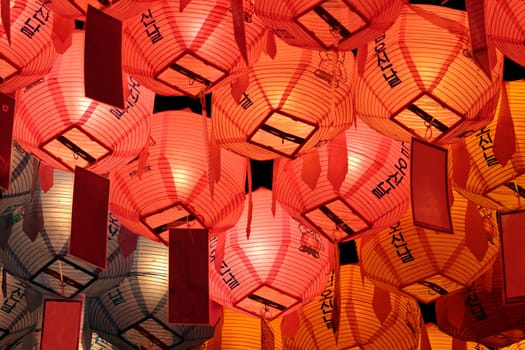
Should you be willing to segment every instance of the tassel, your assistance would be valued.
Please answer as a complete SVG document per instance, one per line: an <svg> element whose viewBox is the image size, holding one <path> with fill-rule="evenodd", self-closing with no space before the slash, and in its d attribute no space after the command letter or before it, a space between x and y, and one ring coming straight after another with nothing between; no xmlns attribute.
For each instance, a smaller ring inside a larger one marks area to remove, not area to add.
<svg viewBox="0 0 525 350"><path fill-rule="evenodd" d="M509 105L507 89L507 83L502 83L502 92L498 117L494 138L493 152L501 166L505 166L512 157L516 151L516 138L513 120Z"/></svg>
<svg viewBox="0 0 525 350"><path fill-rule="evenodd" d="M239 49L244 60L247 65L248 63L248 57L246 45L246 39L244 21L244 17L243 0L231 0L232 15L234 36Z"/></svg>

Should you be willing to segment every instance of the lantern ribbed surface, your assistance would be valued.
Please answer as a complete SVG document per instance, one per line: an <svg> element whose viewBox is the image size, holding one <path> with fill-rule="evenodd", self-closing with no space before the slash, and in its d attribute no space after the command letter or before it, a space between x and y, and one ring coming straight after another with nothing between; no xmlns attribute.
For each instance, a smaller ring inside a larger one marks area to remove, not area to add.
<svg viewBox="0 0 525 350"><path fill-rule="evenodd" d="M117 239L120 231L120 223L109 213L108 218L107 266L105 270L101 270L82 260L68 255L68 251L71 223L74 174L54 169L54 185L46 194L37 187L34 200L41 200L41 209L35 211L42 216L44 225L33 242L23 231L23 219L16 222L13 227L2 256L3 266L7 271L26 283L30 283L41 292L55 297L62 296L61 271L64 282L64 297L72 297L82 292L88 295L96 295L103 292L123 279L131 269L133 256L124 257ZM21 208L14 213L16 218L26 219L24 210Z"/></svg>
<svg viewBox="0 0 525 350"><path fill-rule="evenodd" d="M167 324L168 280L168 248L160 243L139 237L132 270L128 276L119 284L114 286L99 296L87 300L88 306L87 310L90 327L108 341L115 345L120 349L137 349L142 347L155 350L170 349L194 349L213 336L214 328L210 326L191 326Z"/></svg>
<svg viewBox="0 0 525 350"><path fill-rule="evenodd" d="M36 0L17 0L11 2L10 15L11 27L11 44L9 42L0 18L0 93L10 93L29 85L39 79L50 71L57 56L52 40L53 15L49 8L40 1Z"/></svg>
<svg viewBox="0 0 525 350"><path fill-rule="evenodd" d="M454 349L453 344L453 338L439 330L436 324L428 323L424 326L426 326L428 335L432 350L449 350ZM493 348L489 348L481 344L474 342L467 342L465 350L494 350Z"/></svg>
<svg viewBox="0 0 525 350"><path fill-rule="evenodd" d="M221 318L222 326L220 323L216 328L214 336L201 347L200 350L265 350L261 343L261 319L250 316L244 314L225 307ZM279 350L283 349L281 333L281 317L267 323L267 324L273 335L274 339L274 346L275 350Z"/></svg>
<svg viewBox="0 0 525 350"><path fill-rule="evenodd" d="M432 142L446 144L457 142L461 138L474 132L490 122L493 117L501 85L503 56L492 47L488 49L495 57L490 80L473 59L468 30L466 12L438 6L424 5L412 5L405 7L392 27L369 43L366 63L362 74L358 78L356 84L356 113L372 127L384 134L399 140L410 140L413 136Z"/></svg>
<svg viewBox="0 0 525 350"><path fill-rule="evenodd" d="M34 158L30 154L26 152L15 142L13 146L11 164L11 179L9 191L6 191L0 188L0 214L4 213L11 212L16 208L23 205L31 200L31 189L33 180L34 166Z"/></svg>
<svg viewBox="0 0 525 350"><path fill-rule="evenodd" d="M336 241L354 239L357 234L386 228L398 221L409 206L410 143L398 142L375 131L361 121L356 128L351 127L345 131L346 146L338 144L335 146L325 145L318 148L320 171L319 177L314 189L302 178L308 160L304 157L299 157L293 160L285 159L279 160L273 184L276 199L291 216L307 225L311 225L330 239ZM329 180L329 162L331 153L347 153L347 173L340 187L336 189Z"/></svg>
<svg viewBox="0 0 525 350"><path fill-rule="evenodd" d="M272 29L273 33L291 45L313 49L333 49L336 45L339 50L352 50L366 44L391 26L401 11L404 2L400 0L375 0L371 1L341 0L290 0L277 2L270 0L259 0L256 4L257 14L266 25Z"/></svg>
<svg viewBox="0 0 525 350"><path fill-rule="evenodd" d="M230 86L224 85L217 89L213 95L212 104L214 124L214 133L218 143L225 147L250 158L260 160L274 159L280 156L291 157L308 152L319 144L332 138L350 126L354 118L352 101L355 67L353 54L308 50L289 45L276 38L277 53L274 59L266 55L261 55L260 59L248 69L249 85L238 102L232 97Z"/></svg>
<svg viewBox="0 0 525 350"><path fill-rule="evenodd" d="M524 193L525 181L525 122L522 117L525 113L525 79L505 82L509 108L514 135L509 138L508 133L501 131L498 126L502 118L500 114L502 102L501 98L493 121L479 131L465 139L469 162L469 171L467 183L463 185L456 184L456 189L465 197L483 206L505 211L515 210L525 207ZM496 157L502 139L515 147L515 151L505 164ZM454 151L452 156L454 162Z"/></svg>
<svg viewBox="0 0 525 350"><path fill-rule="evenodd" d="M373 306L374 293L379 287L374 286L368 279L362 279L358 265L342 265L340 272L341 284L340 295L341 303L340 308L339 339L336 345L332 322L335 281L333 272L329 277L327 285L321 295L299 309L300 325L294 337L284 339L286 350L326 350L345 349L382 350L386 349L399 350L416 350L418 345L421 316L417 302L414 299L387 293L391 309L383 321L378 318Z"/></svg>
<svg viewBox="0 0 525 350"><path fill-rule="evenodd" d="M243 214L236 225L225 233L218 233L226 237L210 236L210 297L219 304L250 314L270 320L296 309L302 304L311 300L321 293L325 284L326 276L330 272L333 256L333 244L318 233L308 229L292 218L276 203L275 215L272 215L271 191L261 187L253 192L253 210L249 240L246 233L248 216L248 209L246 204ZM219 273L214 261L217 254L217 241L224 239L224 254Z"/></svg>
<svg viewBox="0 0 525 350"><path fill-rule="evenodd" d="M501 256L498 256L493 268L486 272L491 276L483 275L469 286L454 294L449 295L437 300L435 305L437 322L440 330L456 338L465 340L476 341L488 346L499 347L504 347L525 339L525 307L524 303L504 304L504 278L502 272Z"/></svg>
<svg viewBox="0 0 525 350"><path fill-rule="evenodd" d="M94 0L81 1L77 0L53 0L47 5L53 12L62 16L75 19L84 20L88 10L88 6L92 6L115 18L122 20L138 14L146 9L153 1L147 0L122 0L107 2L106 1Z"/></svg>
<svg viewBox="0 0 525 350"><path fill-rule="evenodd" d="M157 241L168 242L168 224L172 226L190 225L192 227L203 227L210 229L224 230L233 226L241 214L244 202L246 160L231 152L220 150L220 168L214 170L216 180L210 179L208 172L212 171L209 165L207 131L211 126L208 119L198 114L182 111L167 111L153 114L150 139L149 154L141 176L137 175L138 166L137 162L132 162L112 174L110 192L110 206L112 211L126 227L135 233Z"/></svg>
<svg viewBox="0 0 525 350"><path fill-rule="evenodd" d="M58 57L51 72L31 87L17 92L17 108L15 116L14 137L25 150L34 154L43 161L55 168L73 171L76 165L97 173L102 174L112 170L128 162L138 155L146 143L149 130L149 118L153 111L154 93L146 89L133 79L128 77L129 96L126 101L124 110L84 97L83 72L83 59L84 33L76 30L73 34L73 45L62 55Z"/></svg>
<svg viewBox="0 0 525 350"><path fill-rule="evenodd" d="M502 349L503 350L524 350L525 348L525 341L521 341L521 342L516 343Z"/></svg>
<svg viewBox="0 0 525 350"><path fill-rule="evenodd" d="M522 15L525 10L525 2L518 0L490 0L485 2L486 10L486 28L488 37L503 54L520 65L525 66L525 19Z"/></svg>
<svg viewBox="0 0 525 350"><path fill-rule="evenodd" d="M229 0L194 0L190 2L183 1L187 4L183 12L179 11L181 0L168 1L170 2L159 1L153 2L150 7L141 14L129 19L124 23L123 36L123 69L146 86L161 95L180 95L197 96L204 91L208 91L221 81L228 77L234 69L246 66L233 34L233 24ZM245 22L245 35L249 65L258 58L262 48L262 41L265 28L254 16L249 22Z"/></svg>
<svg viewBox="0 0 525 350"><path fill-rule="evenodd" d="M364 275L377 285L393 292L409 294L424 303L428 303L448 293L452 293L470 284L493 264L499 251L500 244L495 212L473 208L474 212L472 217L467 208L467 200L455 193L453 204L450 209L453 231L452 233L441 232L416 226L412 219L412 211L408 209L398 223L375 235L362 240L360 250L360 259ZM470 246L484 245L486 249L480 253L472 250Z"/></svg>

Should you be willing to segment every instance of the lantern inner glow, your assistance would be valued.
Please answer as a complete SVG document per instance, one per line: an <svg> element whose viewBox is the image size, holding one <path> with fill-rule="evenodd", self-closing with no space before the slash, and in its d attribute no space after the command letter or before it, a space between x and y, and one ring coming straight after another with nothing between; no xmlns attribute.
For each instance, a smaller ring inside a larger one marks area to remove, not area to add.
<svg viewBox="0 0 525 350"><path fill-rule="evenodd" d="M121 337L132 344L136 344L141 345L145 348L151 349L150 345L154 345L152 349L167 349L179 344L183 341L175 332L165 327L160 321L151 316L150 316L133 325L122 332ZM180 343L173 343L174 338L180 339Z"/></svg>
<svg viewBox="0 0 525 350"><path fill-rule="evenodd" d="M6 81L19 73L19 69L18 69L11 63L0 54L0 84Z"/></svg>
<svg viewBox="0 0 525 350"><path fill-rule="evenodd" d="M266 316L263 314L261 315L261 310L264 310L264 314L268 313L272 319L276 317L281 313L289 309L301 301L282 291L267 285L262 285L262 286L240 300L235 306L236 307L254 315L259 316Z"/></svg>
<svg viewBox="0 0 525 350"><path fill-rule="evenodd" d="M330 49L334 44L343 42L356 33L368 27L371 24L358 11L349 4L344 1L338 0L326 0L299 14L294 20L303 30L326 49Z"/></svg>
<svg viewBox="0 0 525 350"><path fill-rule="evenodd" d="M170 228L177 227L183 225L189 228L205 228L203 224L199 221L192 211L187 209L185 205L181 202L179 202L164 208L163 208L153 213L149 213L139 218L153 233L162 237L166 241L168 241L167 230ZM169 221L165 219L170 218Z"/></svg>

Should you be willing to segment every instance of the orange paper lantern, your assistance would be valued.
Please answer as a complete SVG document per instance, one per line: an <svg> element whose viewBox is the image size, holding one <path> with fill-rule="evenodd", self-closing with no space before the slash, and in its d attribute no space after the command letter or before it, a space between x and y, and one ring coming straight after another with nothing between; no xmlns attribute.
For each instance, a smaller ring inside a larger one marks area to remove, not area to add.
<svg viewBox="0 0 525 350"><path fill-rule="evenodd" d="M10 212L23 205L31 200L31 191L34 173L35 170L34 165L35 158L25 151L15 142L13 146L11 166L11 180L9 192L0 188L0 214L4 214Z"/></svg>
<svg viewBox="0 0 525 350"><path fill-rule="evenodd" d="M353 0L292 0L277 2L270 0L258 0L256 4L257 15L261 18L264 23L270 27L273 33L291 45L314 49L326 50L336 48L342 50L352 50L364 45L391 26L401 11L404 0L375 0L366 2Z"/></svg>
<svg viewBox="0 0 525 350"><path fill-rule="evenodd" d="M247 236L248 207L244 210L243 214L236 225L225 233L210 236L210 297L218 303L236 310L270 320L296 309L302 304L311 300L322 292L331 263L330 259L333 255L333 245L318 233L308 229L293 219L276 203L275 215L272 215L271 191L260 188L253 192L253 210L250 227L250 237ZM215 263L215 258L223 255L222 263ZM220 251L219 241L224 241L224 252Z"/></svg>
<svg viewBox="0 0 525 350"><path fill-rule="evenodd" d="M352 96L355 66L353 54L307 50L288 45L281 40L277 40L277 53L274 59L264 55L252 66L248 69L248 88L239 92L239 101L231 96L232 91L241 87L222 86L214 92L212 103L214 123L214 133L218 143L225 147L250 158L260 160L274 159L280 156L291 157L306 153L319 144L332 138L350 126L353 120Z"/></svg>
<svg viewBox="0 0 525 350"><path fill-rule="evenodd" d="M490 47L489 53L495 57L490 79L473 59L468 32L468 22L466 12L438 6L422 5L406 6L392 27L369 43L367 60L363 72L356 81L356 111L361 118L375 129L395 139L406 140L415 137L442 144L453 143L486 125L493 117L501 85L503 56Z"/></svg>
<svg viewBox="0 0 525 350"><path fill-rule="evenodd" d="M10 5L10 27L11 37L9 42L1 18L0 22L0 93L10 93L29 85L39 79L50 71L57 56L52 40L53 14L44 2L36 0L18 0L6 2Z"/></svg>
<svg viewBox="0 0 525 350"><path fill-rule="evenodd" d="M348 128L342 136L346 138L346 143L330 143L315 150L319 158L319 175L312 187L309 180L311 176L310 162L317 162L316 158L311 161L308 154L293 160L283 159L279 160L274 177L273 187L276 199L291 216L307 225L312 226L332 240L346 240L355 238L358 234L386 228L398 221L409 205L410 144L396 141L378 133L361 122L355 127ZM337 172L344 178L339 185L331 183L331 172ZM346 163L340 160L331 160L337 154L346 159ZM333 164L334 161L343 164Z"/></svg>
<svg viewBox="0 0 525 350"><path fill-rule="evenodd" d="M453 344L455 339L450 336L439 330L436 324L428 323L424 326L426 326L429 339L431 347L431 350L448 350L455 349ZM466 347L462 348L465 350L495 350L495 349L487 347L481 344L474 342L466 342Z"/></svg>
<svg viewBox="0 0 525 350"><path fill-rule="evenodd" d="M123 68L145 86L162 95L181 95L198 96L201 92L208 91L228 76L235 67L246 66L233 34L233 21L229 0L189 0L184 10L180 12L180 4L184 0L175 0L170 2L157 1L141 14L131 18L124 23L123 42ZM262 48L261 44L265 28L254 18L250 18L250 22L245 23L245 38L248 63L253 63L258 57Z"/></svg>
<svg viewBox="0 0 525 350"><path fill-rule="evenodd" d="M446 294L454 292L470 284L491 266L499 251L500 245L495 213L488 210L482 210L483 218L476 206L457 194L450 209L453 229L452 234L421 228L413 223L411 209L407 210L398 223L370 238L364 238L360 248L360 259L364 275L374 283L388 290L410 295L425 303L430 302Z"/></svg>
<svg viewBox="0 0 525 350"><path fill-rule="evenodd" d="M241 214L244 201L246 160L231 152L220 150L220 168L210 165L208 138L209 120L201 115L183 111L167 111L153 115L148 156L144 164L139 160L128 164L112 174L110 192L110 208L120 221L133 232L153 240L169 242L169 227L203 227L209 229L224 230L233 226ZM209 177L212 170L215 174L214 179Z"/></svg>
<svg viewBox="0 0 525 350"><path fill-rule="evenodd" d="M34 154L43 161L55 168L72 171L77 165L99 174L104 174L128 162L138 155L146 143L149 130L150 116L153 111L154 94L128 76L129 93L124 110L87 98L84 94L82 65L83 59L84 32L78 31L73 34L73 44L65 53L58 58L51 73L32 86L17 93L17 110L15 115L14 136L24 149Z"/></svg>

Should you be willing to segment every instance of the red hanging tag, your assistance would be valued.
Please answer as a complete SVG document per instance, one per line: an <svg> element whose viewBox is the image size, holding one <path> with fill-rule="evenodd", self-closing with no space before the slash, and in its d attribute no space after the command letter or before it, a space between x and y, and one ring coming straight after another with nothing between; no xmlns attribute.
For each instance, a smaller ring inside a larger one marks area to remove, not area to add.
<svg viewBox="0 0 525 350"><path fill-rule="evenodd" d="M419 350L432 350L428 334L427 326L424 323L422 316L421 316L420 320L421 326L421 330L420 343Z"/></svg>
<svg viewBox="0 0 525 350"><path fill-rule="evenodd" d="M382 325L388 317L392 309L392 306L390 297L390 293L376 286L374 289L374 292L372 305L377 318Z"/></svg>
<svg viewBox="0 0 525 350"><path fill-rule="evenodd" d="M40 350L77 350L80 340L81 326L83 318L83 300L61 300L49 299L44 301L42 328L41 335Z"/></svg>
<svg viewBox="0 0 525 350"><path fill-rule="evenodd" d="M208 230L202 229L182 229L170 228L169 233L169 274L168 281L169 285L168 304L168 320L171 323L182 324L191 324L210 325L210 319L208 265Z"/></svg>
<svg viewBox="0 0 525 350"><path fill-rule="evenodd" d="M453 173L454 181L456 185L462 188L466 187L470 170L470 157L464 140L463 140L451 145L452 156L453 166Z"/></svg>
<svg viewBox="0 0 525 350"><path fill-rule="evenodd" d="M11 24L10 19L10 0L1 0L0 5L0 9L2 22L4 30L5 33L8 40L9 46L11 43L11 32L10 28Z"/></svg>
<svg viewBox="0 0 525 350"><path fill-rule="evenodd" d="M347 150L346 133L342 132L328 143L328 172L327 177L332 186L338 192L348 172L348 163Z"/></svg>
<svg viewBox="0 0 525 350"><path fill-rule="evenodd" d="M32 201L26 203L24 207L23 231L28 237L31 241L35 241L44 225L43 216L42 206L39 194L38 192L33 198Z"/></svg>
<svg viewBox="0 0 525 350"><path fill-rule="evenodd" d="M124 80L125 76L122 70L122 52L121 48L122 28L122 22L89 5L86 18L84 58L84 84L86 97L114 106L121 109L125 107L125 98L127 89L127 81Z"/></svg>
<svg viewBox="0 0 525 350"><path fill-rule="evenodd" d="M282 317L281 329L281 333L284 344L287 339L293 339L297 333L299 329L300 325L300 319L299 314L296 310L287 314Z"/></svg>
<svg viewBox="0 0 525 350"><path fill-rule="evenodd" d="M525 280L523 277L523 266L525 266L525 254L523 254L525 247L525 243L523 239L523 232L525 232L525 211L516 211L518 212L502 213L498 214L499 218L501 242L504 288L504 300L505 304L511 304L525 301Z"/></svg>
<svg viewBox="0 0 525 350"><path fill-rule="evenodd" d="M466 341L455 338L453 338L452 343L452 349L450 350L467 350L467 345Z"/></svg>
<svg viewBox="0 0 525 350"><path fill-rule="evenodd" d="M192 0L180 0L179 12L183 12L185 8Z"/></svg>
<svg viewBox="0 0 525 350"><path fill-rule="evenodd" d="M493 152L501 166L505 166L512 157L516 151L516 138L512 114L510 108L508 98L507 83L503 82L502 87L500 105L494 138Z"/></svg>
<svg viewBox="0 0 525 350"><path fill-rule="evenodd" d="M101 176L79 167L76 167L74 181L72 210L71 227L71 232L69 246L69 253L102 269L106 269L107 253L107 231L109 188L109 180Z"/></svg>
<svg viewBox="0 0 525 350"><path fill-rule="evenodd" d="M249 73L247 68L241 71L235 78L232 82L231 87L231 94L233 98L236 103L239 103L244 94L248 88L249 86Z"/></svg>
<svg viewBox="0 0 525 350"><path fill-rule="evenodd" d="M302 156L302 168L301 177L304 182L313 190L315 190L317 183L321 173L321 169L319 153L317 149L315 149L307 153Z"/></svg>
<svg viewBox="0 0 525 350"><path fill-rule="evenodd" d="M489 247L489 243L487 238L486 231L483 224L483 219L482 219L476 204L468 200L465 218L465 237L466 245L478 261L482 261Z"/></svg>
<svg viewBox="0 0 525 350"><path fill-rule="evenodd" d="M464 325L465 314L466 310L465 305L463 298L455 297L449 299L447 302L448 306L447 307L447 316L448 322L452 325L458 329L463 329Z"/></svg>
<svg viewBox="0 0 525 350"><path fill-rule="evenodd" d="M273 59L274 59L276 55L276 50L277 52L275 37L271 29L268 28L266 31L265 38L264 53Z"/></svg>
<svg viewBox="0 0 525 350"><path fill-rule="evenodd" d="M485 8L484 1L476 0L466 0L466 5L469 24L471 42L474 60L476 63L483 71L489 79L492 79L491 74L491 58L489 52L485 27Z"/></svg>
<svg viewBox="0 0 525 350"><path fill-rule="evenodd" d="M40 163L40 165L38 171L38 175L40 183L41 188L44 193L46 193L52 188L54 180L53 168L50 166L44 163Z"/></svg>
<svg viewBox="0 0 525 350"><path fill-rule="evenodd" d="M59 54L63 54L72 44L72 35L75 29L75 24L72 18L65 17L55 12L53 15L53 19L52 38L54 46L56 50Z"/></svg>
<svg viewBox="0 0 525 350"><path fill-rule="evenodd" d="M15 105L15 100L11 97L4 94L0 93L0 187L8 191L10 186L11 178L11 160L12 154L13 132ZM9 0L6 4L9 5Z"/></svg>
<svg viewBox="0 0 525 350"><path fill-rule="evenodd" d="M432 144L414 138L412 139L411 160L411 201L413 221L415 225L426 228L443 232L452 233L452 223L450 214L449 199L448 163L447 150Z"/></svg>
<svg viewBox="0 0 525 350"><path fill-rule="evenodd" d="M121 225L119 231L118 236L118 240L123 256L127 257L134 253L136 249L138 236L125 227L126 226Z"/></svg>
<svg viewBox="0 0 525 350"><path fill-rule="evenodd" d="M368 52L367 53L368 48L366 43L365 43L357 49L357 55L356 59L357 63L357 71L359 76L362 76L364 72L366 65L367 56Z"/></svg>
<svg viewBox="0 0 525 350"><path fill-rule="evenodd" d="M215 236L217 240L217 243L215 249L215 255L214 266L216 271L220 276L221 274L221 269L224 257L225 249L226 234L224 232L220 232Z"/></svg>
<svg viewBox="0 0 525 350"><path fill-rule="evenodd" d="M274 335L268 323L268 321L263 318L261 318L261 350L274 350L275 348L275 344Z"/></svg>
<svg viewBox="0 0 525 350"><path fill-rule="evenodd" d="M238 47L245 62L248 63L248 57L246 45L246 38L244 22L244 17L243 0L231 0L231 4L233 25L234 36Z"/></svg>

